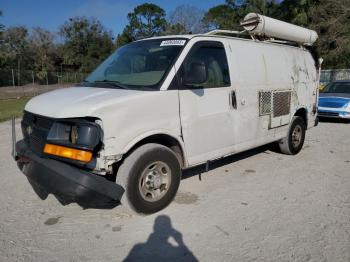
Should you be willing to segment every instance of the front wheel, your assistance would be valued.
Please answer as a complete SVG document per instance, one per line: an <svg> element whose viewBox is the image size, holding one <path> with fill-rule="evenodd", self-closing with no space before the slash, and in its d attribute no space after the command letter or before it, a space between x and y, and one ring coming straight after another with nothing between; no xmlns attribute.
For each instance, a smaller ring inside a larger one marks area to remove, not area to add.
<svg viewBox="0 0 350 262"><path fill-rule="evenodd" d="M279 141L279 147L282 153L289 155L294 155L300 152L303 146L305 138L306 129L306 125L304 119L300 117L296 116L292 117L292 121L286 137Z"/></svg>
<svg viewBox="0 0 350 262"><path fill-rule="evenodd" d="M126 205L138 213L149 214L157 212L166 207L172 200L175 196L181 179L181 171L178 159L173 151L162 145L150 143L141 146L133 151L124 161L121 165L117 174L116 183L124 187L125 191L124 195L121 200L122 205Z"/></svg>

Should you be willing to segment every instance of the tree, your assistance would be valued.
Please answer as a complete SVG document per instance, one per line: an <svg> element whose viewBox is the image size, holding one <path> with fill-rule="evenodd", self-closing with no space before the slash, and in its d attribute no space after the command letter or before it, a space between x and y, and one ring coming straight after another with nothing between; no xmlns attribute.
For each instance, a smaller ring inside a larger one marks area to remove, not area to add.
<svg viewBox="0 0 350 262"><path fill-rule="evenodd" d="M193 6L185 5L181 5L177 7L171 12L171 13L169 17L169 22L171 26L182 26L184 30L184 31L180 33L187 33L191 32L196 34L197 33L203 33L204 31L204 25L202 21L203 20L204 12L197 8Z"/></svg>
<svg viewBox="0 0 350 262"><path fill-rule="evenodd" d="M5 27L3 24L0 24L0 38L2 34ZM0 9L0 18L3 14L1 10Z"/></svg>
<svg viewBox="0 0 350 262"><path fill-rule="evenodd" d="M116 47L119 47L125 44L132 42L134 40L135 40L132 35L131 29L129 26L128 28L126 27L121 34L118 34L116 40Z"/></svg>
<svg viewBox="0 0 350 262"><path fill-rule="evenodd" d="M107 31L99 21L93 18L79 17L74 17L66 21L60 29L60 34L65 41L62 48L63 52L63 60L65 64L75 65L82 71L89 72L95 68L97 64L98 64L110 54L113 49L113 45L111 32Z"/></svg>
<svg viewBox="0 0 350 262"><path fill-rule="evenodd" d="M246 14L253 12L258 13L269 16L273 16L277 11L279 5L272 0L269 1L265 0L239 0L241 1L233 0L226 0L226 4L216 6L208 10L208 11L205 15L203 20L206 24L209 29L215 29L238 30L242 30L242 28L239 24Z"/></svg>
<svg viewBox="0 0 350 262"><path fill-rule="evenodd" d="M302 26L308 26L310 21L308 18L308 13L313 1L309 0L284 0L280 5L278 9L278 12L275 13L275 18L290 22L291 23L296 24Z"/></svg>
<svg viewBox="0 0 350 262"><path fill-rule="evenodd" d="M310 22L310 27L316 30L319 35L319 40L316 42L316 46L320 54L324 59L324 68L350 68L350 26L349 22L350 14L350 0L320 0L318 1L313 1L310 6L310 10L308 10L308 15Z"/></svg>
<svg viewBox="0 0 350 262"><path fill-rule="evenodd" d="M240 9L240 13L241 19L247 14L252 12L257 13L268 16L274 16L277 11L277 9L278 5L273 1L261 0L244 0L246 1L242 1L242 3L239 9Z"/></svg>
<svg viewBox="0 0 350 262"><path fill-rule="evenodd" d="M209 9L207 13L205 14L203 18L203 22L206 26L208 30L219 29L231 30L235 30L238 29L237 16L237 10L226 4L222 5L219 5Z"/></svg>
<svg viewBox="0 0 350 262"><path fill-rule="evenodd" d="M165 17L165 11L160 7L154 4L146 3L134 8L133 12L128 14L128 19L129 23L118 37L116 42L117 46L119 46L132 41L143 38L161 35L165 32L167 24Z"/></svg>
<svg viewBox="0 0 350 262"><path fill-rule="evenodd" d="M33 28L30 40L31 49L34 53L35 57L34 62L34 70L43 71L50 71L54 70L54 61L53 57L55 46L54 41L55 35L49 31L41 28L37 27Z"/></svg>
<svg viewBox="0 0 350 262"><path fill-rule="evenodd" d="M5 30L3 34L3 42L1 50L1 56L3 57L5 66L16 68L17 66L17 71L18 83L20 86L20 77L23 61L28 60L30 56L28 54L28 31L26 27L22 26L16 26L14 27L10 27Z"/></svg>
<svg viewBox="0 0 350 262"><path fill-rule="evenodd" d="M176 35L185 34L189 33L183 25L178 23L174 24L172 24L168 23L166 29L164 33L164 35Z"/></svg>
<svg viewBox="0 0 350 262"><path fill-rule="evenodd" d="M4 52L3 48L4 50L4 41L3 37L4 25L0 23L0 68L4 67L6 63L5 58L5 54L2 52ZM0 9L0 17L2 16L2 12Z"/></svg>

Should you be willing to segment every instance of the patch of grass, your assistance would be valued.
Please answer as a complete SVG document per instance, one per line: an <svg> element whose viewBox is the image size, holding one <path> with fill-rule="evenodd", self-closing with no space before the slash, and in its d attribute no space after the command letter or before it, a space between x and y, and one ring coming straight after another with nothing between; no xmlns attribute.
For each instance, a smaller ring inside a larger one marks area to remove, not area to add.
<svg viewBox="0 0 350 262"><path fill-rule="evenodd" d="M11 118L14 114L15 117L21 117L23 112L24 107L27 102L30 98L26 97L24 97L22 98L16 99L0 100L0 122L2 122L11 119Z"/></svg>

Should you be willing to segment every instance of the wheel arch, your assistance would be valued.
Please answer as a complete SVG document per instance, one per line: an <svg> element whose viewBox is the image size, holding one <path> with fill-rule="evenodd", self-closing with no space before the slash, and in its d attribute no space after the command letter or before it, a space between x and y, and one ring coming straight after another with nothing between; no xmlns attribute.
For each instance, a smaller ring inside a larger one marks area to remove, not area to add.
<svg viewBox="0 0 350 262"><path fill-rule="evenodd" d="M304 121L307 128L308 122L308 118L307 109L303 107L302 107L297 110L296 111L294 115L294 116L298 116L302 118Z"/></svg>
<svg viewBox="0 0 350 262"><path fill-rule="evenodd" d="M127 156L137 148L145 144L150 143L154 143L159 144L165 146L169 148L174 152L178 159L180 164L181 168L188 166L187 165L186 157L183 142L178 139L172 135L164 132L156 132L152 133L149 133L135 139L126 146L126 148L122 151L124 151L123 158L127 157Z"/></svg>

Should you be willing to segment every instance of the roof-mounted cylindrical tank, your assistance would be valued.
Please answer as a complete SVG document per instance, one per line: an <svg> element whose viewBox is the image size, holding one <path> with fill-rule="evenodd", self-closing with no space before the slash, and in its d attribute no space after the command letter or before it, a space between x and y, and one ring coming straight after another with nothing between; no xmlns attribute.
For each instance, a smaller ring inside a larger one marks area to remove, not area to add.
<svg viewBox="0 0 350 262"><path fill-rule="evenodd" d="M276 38L293 42L304 45L310 46L317 40L318 36L316 32L305 28L288 23L275 19L258 14L254 13L250 13L245 16L243 20L240 24L252 35L256 35L269 37Z"/></svg>

